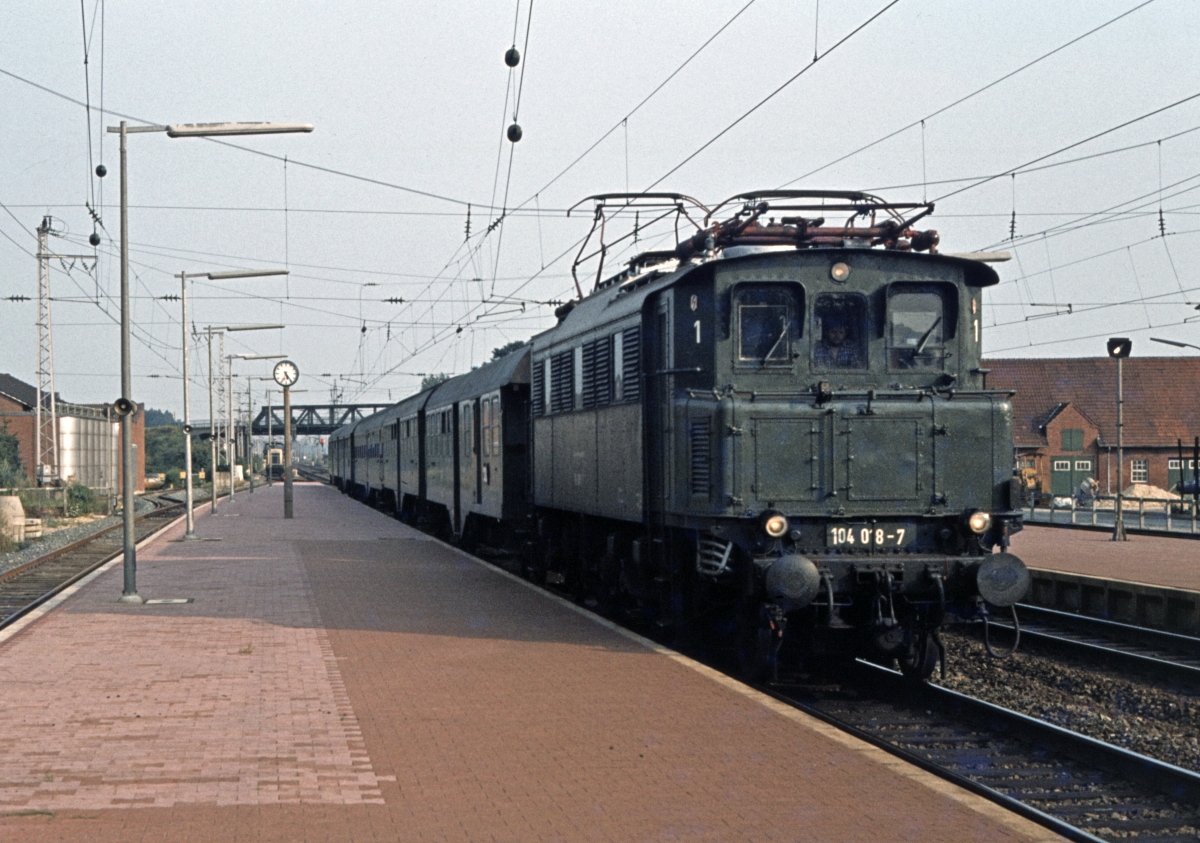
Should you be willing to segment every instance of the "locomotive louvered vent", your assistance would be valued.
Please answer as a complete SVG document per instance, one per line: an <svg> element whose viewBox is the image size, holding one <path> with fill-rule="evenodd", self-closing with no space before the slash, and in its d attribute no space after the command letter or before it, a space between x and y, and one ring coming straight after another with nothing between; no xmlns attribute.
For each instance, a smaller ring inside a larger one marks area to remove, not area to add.
<svg viewBox="0 0 1200 843"><path fill-rule="evenodd" d="M622 401L638 401L640 397L640 356L639 333L637 327L623 331L622 340Z"/></svg>
<svg viewBox="0 0 1200 843"><path fill-rule="evenodd" d="M532 368L531 403L531 409L532 413L535 417L544 415L545 411L545 402L544 365L542 361L536 361Z"/></svg>
<svg viewBox="0 0 1200 843"><path fill-rule="evenodd" d="M551 366L551 413L567 412L573 410L574 368L574 351L567 351L553 356Z"/></svg>
<svg viewBox="0 0 1200 843"><path fill-rule="evenodd" d="M708 420L693 420L689 424L691 460L691 491L692 495L707 497L710 492L711 470L711 453L710 430Z"/></svg>
<svg viewBox="0 0 1200 843"><path fill-rule="evenodd" d="M607 405L611 402L612 361L611 339L607 336L584 345L582 354L583 362L583 387L582 402L584 409Z"/></svg>

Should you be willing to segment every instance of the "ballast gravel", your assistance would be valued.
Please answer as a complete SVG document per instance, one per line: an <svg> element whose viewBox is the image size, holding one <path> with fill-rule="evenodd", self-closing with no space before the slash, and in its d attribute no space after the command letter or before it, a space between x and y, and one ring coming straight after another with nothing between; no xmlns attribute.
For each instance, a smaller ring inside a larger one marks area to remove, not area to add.
<svg viewBox="0 0 1200 843"><path fill-rule="evenodd" d="M931 681L943 686L1108 743L1194 771L1200 771L1200 696L1196 692L1174 691L1100 665L1054 659L1021 650L1005 661L988 657L981 642L959 634L946 634L947 676L943 682L936 673Z"/></svg>

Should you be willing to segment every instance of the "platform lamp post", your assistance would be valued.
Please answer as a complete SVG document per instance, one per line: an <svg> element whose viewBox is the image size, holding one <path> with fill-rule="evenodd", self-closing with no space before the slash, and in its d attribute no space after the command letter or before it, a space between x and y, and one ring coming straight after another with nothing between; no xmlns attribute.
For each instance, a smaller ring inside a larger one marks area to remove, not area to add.
<svg viewBox="0 0 1200 843"><path fill-rule="evenodd" d="M1130 355L1132 343L1129 338L1110 338L1107 343L1107 354L1116 360L1117 366L1117 445L1118 457L1117 480L1118 486L1115 504L1113 541L1127 541L1123 514L1123 360Z"/></svg>
<svg viewBox="0 0 1200 843"><path fill-rule="evenodd" d="M259 122L253 123L174 124L162 126L128 126L125 120L118 125L107 127L107 132L119 134L120 178L120 303L121 397L113 404L121 418L121 438L123 482L122 496L123 508L124 581L121 602L139 604L144 602L136 590L136 541L134 527L134 487L136 483L136 459L132 442L133 412L137 409L132 397L132 382L130 348L130 308L128 242L127 137L130 133L164 132L171 138L309 132L313 130L312 124ZM97 175L104 175L98 166Z"/></svg>
<svg viewBox="0 0 1200 843"><path fill-rule="evenodd" d="M190 410L190 394L187 305L187 279L192 278L206 278L210 280L216 280L289 274L287 270L239 270L232 271L191 273L181 272L176 275L181 281L182 366L185 444L185 472L186 528L184 540L195 540L192 456L192 432Z"/></svg>
<svg viewBox="0 0 1200 843"><path fill-rule="evenodd" d="M215 515L218 511L216 481L216 469L218 457L216 439L216 422L214 404L214 388L212 346L212 338L214 334L222 335L227 332L258 330L271 330L282 329L286 326L279 324L258 324L254 325L228 326L206 326L205 331L208 338L208 375L210 442L211 464L213 474L211 508L211 513ZM226 431L226 440L228 448L228 431ZM230 471L232 493L232 477L234 473Z"/></svg>
<svg viewBox="0 0 1200 843"><path fill-rule="evenodd" d="M232 387L232 381L234 376L232 372L232 360L278 360L283 359L285 355L256 355L239 353L227 357L230 362L228 375L229 379L229 403L231 416L233 404L232 398L234 394ZM253 422L251 406L251 416L248 420L248 425L246 437L246 456L248 467L249 489L251 493L254 491L253 472L252 426ZM231 501L232 497L232 462L231 464ZM248 378L248 397L249 395L249 382L255 378ZM236 425L235 428L235 442L236 440Z"/></svg>

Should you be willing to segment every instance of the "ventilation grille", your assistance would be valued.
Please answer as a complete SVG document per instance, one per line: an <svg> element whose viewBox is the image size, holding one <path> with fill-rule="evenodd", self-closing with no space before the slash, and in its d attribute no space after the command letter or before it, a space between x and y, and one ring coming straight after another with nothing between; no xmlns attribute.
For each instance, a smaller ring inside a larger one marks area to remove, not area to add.
<svg viewBox="0 0 1200 843"><path fill-rule="evenodd" d="M622 393L620 397L622 401L638 401L640 397L640 356L639 331L636 327L624 331L622 337Z"/></svg>
<svg viewBox="0 0 1200 843"><path fill-rule="evenodd" d="M574 368L574 351L567 351L551 357L551 413L567 412L573 410Z"/></svg>
<svg viewBox="0 0 1200 843"><path fill-rule="evenodd" d="M533 364L532 371L531 400L531 410L534 417L545 415L545 387L544 378L545 366L543 361L537 361Z"/></svg>
<svg viewBox="0 0 1200 843"><path fill-rule="evenodd" d="M582 404L585 409L611 404L612 390L612 357L611 338L607 336L585 344L582 351L583 369L583 383Z"/></svg>
<svg viewBox="0 0 1200 843"><path fill-rule="evenodd" d="M691 492L693 496L699 496L708 497L710 493L711 479L711 441L709 424L708 420L694 421L689 424L691 460Z"/></svg>

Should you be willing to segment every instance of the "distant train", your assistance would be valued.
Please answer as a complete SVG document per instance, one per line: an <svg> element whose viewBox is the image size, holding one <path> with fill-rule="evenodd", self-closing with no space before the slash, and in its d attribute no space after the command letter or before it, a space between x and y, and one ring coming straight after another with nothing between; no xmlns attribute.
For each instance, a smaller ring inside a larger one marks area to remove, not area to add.
<svg viewBox="0 0 1200 843"><path fill-rule="evenodd" d="M673 250L643 253L584 298L558 309L559 322L521 349L339 430L330 439L331 478L339 489L462 544L506 550L524 575L611 614L653 627L696 648L736 652L746 675L757 679L785 665L850 655L897 662L905 673L925 679L945 656L938 632L947 620L975 620L1021 599L1030 579L1022 560L1007 552L1010 535L1020 529L1019 483L1012 478L1011 394L988 389L981 361L982 292L999 278L984 262L936 254L938 234L911 228L932 206L892 205L864 193L769 191L733 197L740 210L728 221L705 223ZM812 213L848 215L846 225L828 226Z"/></svg>

